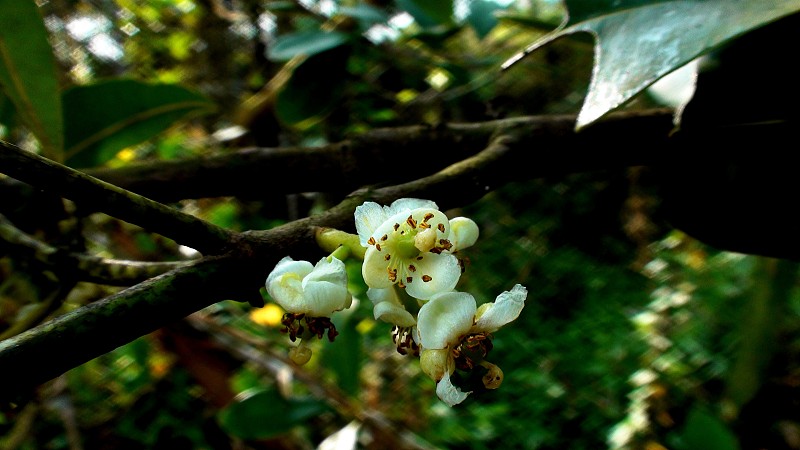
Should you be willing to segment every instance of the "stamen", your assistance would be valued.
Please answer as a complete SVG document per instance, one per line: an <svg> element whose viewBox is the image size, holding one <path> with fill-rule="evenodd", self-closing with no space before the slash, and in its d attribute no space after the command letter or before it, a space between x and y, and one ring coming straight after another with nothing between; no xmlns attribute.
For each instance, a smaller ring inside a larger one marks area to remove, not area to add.
<svg viewBox="0 0 800 450"><path fill-rule="evenodd" d="M425 283L432 281L432 277L428 275L423 275L422 278L423 282L427 282Z"/></svg>
<svg viewBox="0 0 800 450"><path fill-rule="evenodd" d="M388 239L388 235L384 234L381 238L380 240L382 241L386 241Z"/></svg>
<svg viewBox="0 0 800 450"><path fill-rule="evenodd" d="M408 268L409 271L414 272L416 271L416 267L413 265L409 265Z"/></svg>
<svg viewBox="0 0 800 450"><path fill-rule="evenodd" d="M370 245L375 245L376 243L374 237L370 237L367 242Z"/></svg>
<svg viewBox="0 0 800 450"><path fill-rule="evenodd" d="M445 232L445 228L444 224L440 223L439 223L437 227L438 230L443 233Z"/></svg>
<svg viewBox="0 0 800 450"><path fill-rule="evenodd" d="M413 219L413 218L410 214L406 221L406 222L410 227L415 229L417 226L417 221Z"/></svg>
<svg viewBox="0 0 800 450"><path fill-rule="evenodd" d="M409 284L413 281L413 277L410 276L406 278L406 282Z"/></svg>
<svg viewBox="0 0 800 450"><path fill-rule="evenodd" d="M424 216L423 221L425 223L429 220L434 217L434 214L432 213L428 213Z"/></svg>
<svg viewBox="0 0 800 450"><path fill-rule="evenodd" d="M390 254L386 254L384 258L385 261L389 261L391 257L391 255ZM463 267L462 265L462 267L462 274L464 270Z"/></svg>
<svg viewBox="0 0 800 450"><path fill-rule="evenodd" d="M393 227L394 231L397 231L400 225L401 224L395 223Z"/></svg>
<svg viewBox="0 0 800 450"><path fill-rule="evenodd" d="M381 247L379 243L378 245L376 242L375 246L378 251L381 251Z"/></svg>
<svg viewBox="0 0 800 450"><path fill-rule="evenodd" d="M397 269L395 269L387 268L388 274L388 278L392 283L396 282L397 278Z"/></svg>

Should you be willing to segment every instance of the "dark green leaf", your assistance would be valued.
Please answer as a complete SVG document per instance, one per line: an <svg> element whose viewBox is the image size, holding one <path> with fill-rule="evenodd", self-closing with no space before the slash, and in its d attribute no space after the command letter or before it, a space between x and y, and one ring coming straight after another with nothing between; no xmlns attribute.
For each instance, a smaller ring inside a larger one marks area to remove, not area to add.
<svg viewBox="0 0 800 450"><path fill-rule="evenodd" d="M322 354L322 364L333 371L337 381L337 385L345 392L355 397L358 393L360 388L360 377L362 350L362 339L356 328L356 321L352 320L352 311L336 313L332 319L339 334L333 343L328 343L324 346Z"/></svg>
<svg viewBox="0 0 800 450"><path fill-rule="evenodd" d="M466 19L469 24L475 31L479 38L484 38L497 25L498 21L495 12L502 9L500 5L493 1L485 0L473 0L470 5L469 13Z"/></svg>
<svg viewBox="0 0 800 450"><path fill-rule="evenodd" d="M275 44L268 50L268 59L275 61L286 61L298 55L311 56L339 46L345 43L350 39L348 35L340 32L331 32L319 30L314 30L310 31L303 31L284 35L277 38Z"/></svg>
<svg viewBox="0 0 800 450"><path fill-rule="evenodd" d="M740 447L737 438L721 420L699 407L694 407L689 413L684 426L678 436L677 447L681 450L693 450L697 449L710 450L738 450Z"/></svg>
<svg viewBox="0 0 800 450"><path fill-rule="evenodd" d="M322 403L313 399L286 399L274 390L254 390L243 393L233 402L219 412L218 419L222 428L228 433L242 439L263 439L279 435L288 432L292 427L301 423L326 411L327 407Z"/></svg>
<svg viewBox="0 0 800 450"><path fill-rule="evenodd" d="M366 28L374 24L386 22L390 17L382 10L373 6L365 4L360 4L354 7L341 7L338 12L338 13L358 20L363 28Z"/></svg>
<svg viewBox="0 0 800 450"><path fill-rule="evenodd" d="M0 71L0 86L14 105L21 121L34 134L41 144L44 155L52 159L61 161L63 156L63 126L61 104L55 61L47 36L47 32L35 2L31 0L0 0Z"/></svg>
<svg viewBox="0 0 800 450"><path fill-rule="evenodd" d="M75 167L91 167L99 165L114 157L120 150L152 138L177 122L190 116L211 112L215 105L201 95L180 86L168 84L150 84L132 80L112 80L73 88L63 94L65 130L66 164Z"/></svg>
<svg viewBox="0 0 800 450"><path fill-rule="evenodd" d="M452 23L453 7L453 0L432 1L424 0L397 0L397 6L410 14L421 27L426 28L435 27L441 25L448 25Z"/></svg>
<svg viewBox="0 0 800 450"><path fill-rule="evenodd" d="M529 47L528 51L533 51L563 36L579 32L592 33L597 41L593 74L588 92L578 118L576 128L580 129L620 106L662 77L699 56L723 45L742 34L800 10L800 0L781 0L769 2L751 2L732 0L626 0L621 1L565 0L568 13L567 20L554 32Z"/></svg>
<svg viewBox="0 0 800 450"><path fill-rule="evenodd" d="M326 115L330 113L343 96L343 88L347 74L347 60L349 56L349 47L340 47L313 56L305 61L294 70L291 78L282 91L278 94L275 105L277 117L286 124L302 128L312 125L323 119Z"/></svg>

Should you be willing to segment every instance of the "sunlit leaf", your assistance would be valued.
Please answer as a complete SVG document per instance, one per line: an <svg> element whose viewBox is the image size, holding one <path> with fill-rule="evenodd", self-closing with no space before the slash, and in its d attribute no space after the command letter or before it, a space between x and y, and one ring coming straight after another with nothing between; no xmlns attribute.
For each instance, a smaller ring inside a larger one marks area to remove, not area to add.
<svg viewBox="0 0 800 450"><path fill-rule="evenodd" d="M59 162L62 158L63 140L63 126L61 104L55 61L47 36L47 32L35 2L31 0L0 0L0 71L0 87L12 102L22 123L34 134L39 141L44 155Z"/></svg>
<svg viewBox="0 0 800 450"><path fill-rule="evenodd" d="M284 123L301 129L317 123L330 113L344 95L342 86L346 85L345 80L347 76L347 59L349 55L349 48L341 47L312 56L295 69L289 81L278 95L275 106L277 117Z"/></svg>
<svg viewBox="0 0 800 450"><path fill-rule="evenodd" d="M217 415L221 426L227 433L242 439L263 439L279 435L290 431L291 427L304 423L308 419L319 415L329 408L319 401L310 398L298 399L287 399L283 397L275 390L254 390L242 394Z"/></svg>
<svg viewBox="0 0 800 450"><path fill-rule="evenodd" d="M313 30L311 31L304 31L287 34L277 38L275 44L268 50L268 59L275 61L286 61L298 55L311 56L339 46L345 43L349 40L349 35L338 32L331 32L320 30Z"/></svg>
<svg viewBox="0 0 800 450"><path fill-rule="evenodd" d="M214 108L214 104L201 95L180 86L169 84L150 84L133 80L121 79L106 81L90 85L80 86L67 90L63 96L65 131L66 163L74 167L93 167L106 162L122 149L148 140L172 126L177 122L188 117L211 112Z"/></svg>
<svg viewBox="0 0 800 450"><path fill-rule="evenodd" d="M578 117L576 128L580 129L620 106L663 76L684 65L698 56L719 47L742 34L800 10L800 0L780 0L768 2L751 2L732 0L564 0L569 15L558 29L529 47L526 51L531 52L563 36L579 32L591 33L595 38L595 61L589 89ZM515 58L506 63L506 67L513 62Z"/></svg>

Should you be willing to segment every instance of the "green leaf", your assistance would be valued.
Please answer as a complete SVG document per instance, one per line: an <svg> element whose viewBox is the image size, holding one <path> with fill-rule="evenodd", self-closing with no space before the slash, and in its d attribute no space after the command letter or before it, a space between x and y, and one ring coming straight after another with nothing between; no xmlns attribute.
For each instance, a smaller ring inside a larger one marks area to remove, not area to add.
<svg viewBox="0 0 800 450"><path fill-rule="evenodd" d="M426 28L452 24L453 8L453 0L437 0L433 1L427 0L397 0L397 6L401 9L409 13L421 27Z"/></svg>
<svg viewBox="0 0 800 450"><path fill-rule="evenodd" d="M349 36L343 33L318 30L302 31L288 34L278 37L275 43L268 51L268 59L275 61L286 61L298 55L311 56L339 46L349 41Z"/></svg>
<svg viewBox="0 0 800 450"><path fill-rule="evenodd" d="M45 156L58 161L62 161L63 139L63 129L61 101L55 62L42 18L34 1L30 0L0 0L0 71L0 87L15 106L18 116L22 122L37 138Z"/></svg>
<svg viewBox="0 0 800 450"><path fill-rule="evenodd" d="M218 413L218 419L221 426L227 433L242 439L263 439L273 437L290 431L291 427L304 423L308 419L319 415L328 410L327 406L321 402L312 398L294 399L287 399L281 396L276 390L255 390L247 391L239 395L236 400L227 406Z"/></svg>
<svg viewBox="0 0 800 450"><path fill-rule="evenodd" d="M353 310L348 310L333 315L332 320L339 334L333 343L327 343L322 351L321 360L323 366L331 369L336 377L336 383L344 392L356 398L360 388L360 372L362 364L362 338L356 328L356 321L353 316Z"/></svg>
<svg viewBox="0 0 800 450"><path fill-rule="evenodd" d="M684 426L677 437L676 447L681 450L692 450L696 449L711 450L739 450L740 448L737 438L721 420L699 407L694 407L689 413Z"/></svg>
<svg viewBox="0 0 800 450"><path fill-rule="evenodd" d="M350 52L349 45L330 50L310 57L295 69L290 79L278 94L275 104L276 115L280 121L288 125L303 129L320 121L330 113L343 97L344 93L342 87L346 85L345 81L347 76L347 62Z"/></svg>
<svg viewBox="0 0 800 450"><path fill-rule="evenodd" d="M591 33L595 38L595 59L590 86L577 120L576 130L586 126L623 104L662 77L697 57L721 46L742 34L800 10L800 0L779 0L767 2L753 2L734 0L564 0L568 11L567 18L557 29L525 50L529 53L563 36L580 32ZM505 68L522 56L518 55L507 62Z"/></svg>
<svg viewBox="0 0 800 450"><path fill-rule="evenodd" d="M367 28L372 25L379 23L384 23L388 21L389 15L379 8L365 4L360 4L353 7L342 7L338 10L338 14L353 18L359 21L362 28Z"/></svg>
<svg viewBox="0 0 800 450"><path fill-rule="evenodd" d="M201 95L180 86L169 84L150 84L133 80L119 79L68 89L63 96L65 127L66 164L75 167L94 167L111 159L122 149L148 140L185 118L214 111L214 104Z"/></svg>
<svg viewBox="0 0 800 450"><path fill-rule="evenodd" d="M496 11L504 9L499 4L493 1L485 0L473 0L469 6L470 10L466 19L469 24L475 31L479 38L484 38L496 26L499 21L495 14Z"/></svg>

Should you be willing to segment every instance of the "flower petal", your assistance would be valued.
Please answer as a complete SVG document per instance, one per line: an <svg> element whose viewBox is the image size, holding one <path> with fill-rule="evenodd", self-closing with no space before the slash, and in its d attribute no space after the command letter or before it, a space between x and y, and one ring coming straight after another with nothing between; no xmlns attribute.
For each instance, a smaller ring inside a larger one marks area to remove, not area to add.
<svg viewBox="0 0 800 450"><path fill-rule="evenodd" d="M382 289L389 288L395 283L389 279L388 272L388 264L384 258L384 254L380 252L373 246L369 246L366 251L364 261L362 265L362 276L367 286L371 288Z"/></svg>
<svg viewBox="0 0 800 450"><path fill-rule="evenodd" d="M304 278L304 286L308 283L318 281L325 281L344 286L347 286L347 278L346 267L344 262L335 257L331 257L329 262L327 257L324 257L315 265L313 271Z"/></svg>
<svg viewBox="0 0 800 450"><path fill-rule="evenodd" d="M456 257L449 253L443 253L439 254L431 253L424 253L419 260L414 261L415 270L413 274L407 274L412 276L412 283L405 280L406 292L411 296L415 298L424 300L429 299L435 294L453 290L459 281L461 274L461 267Z"/></svg>
<svg viewBox="0 0 800 450"><path fill-rule="evenodd" d="M433 209L438 210L439 208L435 202L428 200L413 198L402 198L396 200L389 206L384 208L385 213L389 216L403 212L421 208Z"/></svg>
<svg viewBox="0 0 800 450"><path fill-rule="evenodd" d="M376 229L384 223L388 219L389 215L385 212L385 208L374 202L367 202L357 207L354 214L357 233L362 246L367 247L367 242L374 233Z"/></svg>
<svg viewBox="0 0 800 450"><path fill-rule="evenodd" d="M299 310L302 306L304 297L303 292L303 278L313 270L311 263L307 261L295 261L290 257L287 256L280 260L268 277L265 284L266 289L275 302L288 312L300 312Z"/></svg>
<svg viewBox="0 0 800 450"><path fill-rule="evenodd" d="M315 281L307 284L303 292L304 298L302 310L296 312L302 312L312 317L330 317L333 312L342 310L350 306L352 299L346 287L341 285L325 281Z"/></svg>
<svg viewBox="0 0 800 450"><path fill-rule="evenodd" d="M489 332L493 332L508 323L516 319L522 311L527 295L527 289L523 286L518 284L513 287L511 291L505 291L498 296L494 303L482 305L475 324L472 331Z"/></svg>
<svg viewBox="0 0 800 450"><path fill-rule="evenodd" d="M438 397L449 406L451 407L464 401L471 392L462 392L458 387L454 386L450 380L450 374L446 370L442 379L437 384L436 392Z"/></svg>
<svg viewBox="0 0 800 450"><path fill-rule="evenodd" d="M471 219L464 217L457 217L450 220L450 226L451 230L449 239L453 246L454 251L463 249L471 246L476 242L479 235L479 229L477 224Z"/></svg>
<svg viewBox="0 0 800 450"><path fill-rule="evenodd" d="M386 302L374 305L373 312L375 319L381 320L399 327L408 328L415 325L416 321L410 313L401 306L396 305Z"/></svg>
<svg viewBox="0 0 800 450"><path fill-rule="evenodd" d="M458 342L459 337L467 333L472 325L476 307L475 299L470 294L452 291L439 294L435 296L421 307L416 320L422 347L426 349L443 349Z"/></svg>

